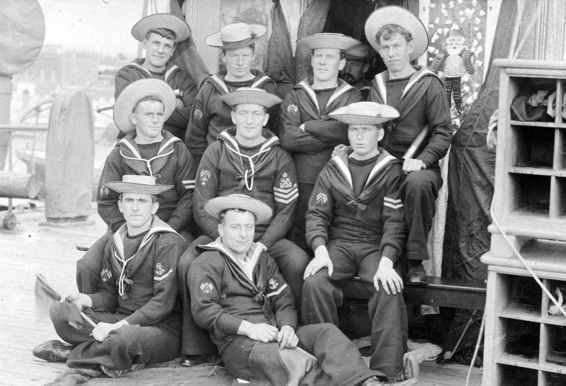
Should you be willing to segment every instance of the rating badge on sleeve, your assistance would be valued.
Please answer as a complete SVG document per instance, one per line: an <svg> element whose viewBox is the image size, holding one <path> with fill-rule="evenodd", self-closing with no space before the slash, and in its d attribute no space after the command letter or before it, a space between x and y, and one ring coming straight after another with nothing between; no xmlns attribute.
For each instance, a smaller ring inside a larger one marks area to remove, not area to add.
<svg viewBox="0 0 566 386"><path fill-rule="evenodd" d="M325 193L321 192L319 192L316 196L316 203L319 205L323 206L327 204L328 202L328 197Z"/></svg>
<svg viewBox="0 0 566 386"><path fill-rule="evenodd" d="M202 293L207 294L207 295L212 293L214 291L214 287L212 283L209 281L202 281L199 287Z"/></svg>
<svg viewBox="0 0 566 386"><path fill-rule="evenodd" d="M199 176L201 185L203 186L207 183L211 176L211 172L209 170L205 169L204 169L200 171L200 175Z"/></svg>

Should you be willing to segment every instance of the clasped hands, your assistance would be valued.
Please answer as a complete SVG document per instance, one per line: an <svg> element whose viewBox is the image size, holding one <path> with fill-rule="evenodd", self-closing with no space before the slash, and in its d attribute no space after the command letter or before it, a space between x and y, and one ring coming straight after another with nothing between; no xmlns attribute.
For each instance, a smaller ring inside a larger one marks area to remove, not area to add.
<svg viewBox="0 0 566 386"><path fill-rule="evenodd" d="M280 349L287 348L293 348L297 347L299 340L293 327L286 325L282 326L281 329L266 323L252 323L244 320L242 321L238 330L238 333L247 337L253 340L260 341L266 343L278 341Z"/></svg>

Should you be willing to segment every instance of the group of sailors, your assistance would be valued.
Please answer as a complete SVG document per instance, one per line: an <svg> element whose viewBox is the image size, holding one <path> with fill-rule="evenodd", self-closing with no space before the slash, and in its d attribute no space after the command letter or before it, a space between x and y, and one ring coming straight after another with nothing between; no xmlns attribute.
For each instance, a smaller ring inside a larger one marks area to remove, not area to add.
<svg viewBox="0 0 566 386"><path fill-rule="evenodd" d="M206 39L208 45L218 48L225 70L209 76L199 85L171 60L176 44L190 37L189 25L174 15L162 14L148 15L133 26L132 34L145 48L145 57L128 64L117 73L114 120L122 135L106 160L99 184L98 212L109 229L77 263L77 291L52 307L50 315L57 334L67 343L52 340L33 349L36 356L51 361L65 361L74 372L65 379L105 375L115 377L148 364L169 361L181 355L187 367L219 359L234 377L258 384L291 385L405 385L414 383L415 364L407 359L407 314L403 296L404 281L426 281L422 260L427 259L426 238L432 224L437 194L442 183L438 162L447 153L452 133L448 104L442 82L435 74L414 64L428 47L427 31L421 21L403 8L390 6L376 9L365 23L367 42L380 54L388 70L376 75L366 93L339 77L349 59L358 60L362 70L370 49L357 40L339 33L316 33L298 42L311 49L311 74L282 96L275 81L252 67L256 40L266 33L264 26L232 23ZM339 309L344 302L343 284L356 279L362 296L367 297L371 329L371 357L368 367L354 344L339 329Z"/></svg>

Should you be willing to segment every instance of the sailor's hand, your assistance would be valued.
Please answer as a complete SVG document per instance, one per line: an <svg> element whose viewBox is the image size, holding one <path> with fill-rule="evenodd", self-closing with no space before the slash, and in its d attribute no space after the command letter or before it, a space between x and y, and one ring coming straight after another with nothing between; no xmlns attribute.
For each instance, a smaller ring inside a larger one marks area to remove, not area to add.
<svg viewBox="0 0 566 386"><path fill-rule="evenodd" d="M243 321L240 327L241 332L242 332L252 340L260 341L266 343L272 342L276 340L278 335L278 331L276 327L265 323L252 323L245 321Z"/></svg>
<svg viewBox="0 0 566 386"><path fill-rule="evenodd" d="M75 294L70 294L66 295L63 297L64 301L75 304L81 311L84 308L88 308L92 307L92 301L90 297L88 295L80 293L73 293Z"/></svg>
<svg viewBox="0 0 566 386"><path fill-rule="evenodd" d="M415 171L421 170L426 168L426 166L422 160L418 159L410 158L406 158L403 163L402 169L405 173L409 173Z"/></svg>
<svg viewBox="0 0 566 386"><path fill-rule="evenodd" d="M293 348L297 347L299 339L295 333L294 328L288 325L285 325L281 327L277 336L277 340L281 349L286 348Z"/></svg>
<svg viewBox="0 0 566 386"><path fill-rule="evenodd" d="M129 324L124 320L114 323L99 322L94 328L91 334L96 341L102 342L111 332L116 330L123 326Z"/></svg>
<svg viewBox="0 0 566 386"><path fill-rule="evenodd" d="M348 156L348 152L351 148L349 146L342 144L338 144L340 145L335 146L331 155L331 157L339 156L344 157Z"/></svg>
<svg viewBox="0 0 566 386"><path fill-rule="evenodd" d="M332 276L333 270L333 265L331 260L327 249L325 245L319 245L315 250L315 255L313 259L309 263L305 269L303 277L305 279L308 277L313 275L321 269L327 267L329 276Z"/></svg>
<svg viewBox="0 0 566 386"><path fill-rule="evenodd" d="M402 279L399 275L395 270L393 266L393 262L387 257L383 256L380 261L376 274L374 275L373 282L375 289L379 292L381 287L387 295L395 295L401 293L403 289L403 283Z"/></svg>

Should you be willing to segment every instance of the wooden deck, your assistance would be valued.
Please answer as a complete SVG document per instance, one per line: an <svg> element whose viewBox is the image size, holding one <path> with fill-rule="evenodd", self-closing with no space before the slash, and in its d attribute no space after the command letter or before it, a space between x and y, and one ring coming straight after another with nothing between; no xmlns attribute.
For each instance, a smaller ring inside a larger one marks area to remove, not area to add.
<svg viewBox="0 0 566 386"><path fill-rule="evenodd" d="M42 272L54 286L62 292L73 291L75 287L74 280L75 262L83 253L76 250L75 245L88 245L104 232L105 227L93 210L90 223L68 226L43 226L44 218L40 202L38 209L17 213L19 224L15 231L0 230L0 280L3 284L0 299L0 385L41 385L49 382L66 369L65 365L48 363L34 358L30 352L34 346L48 339L55 339L56 335L46 315L35 306L34 287L35 273ZM168 367L140 370L118 380L103 378L92 380L89 385L231 385L231 380L222 367L201 367L193 369L174 367ZM431 386L459 386L464 384L467 367L459 365L448 365L440 366L432 362L423 362L418 385ZM481 371L474 368L471 386L480 385Z"/></svg>

